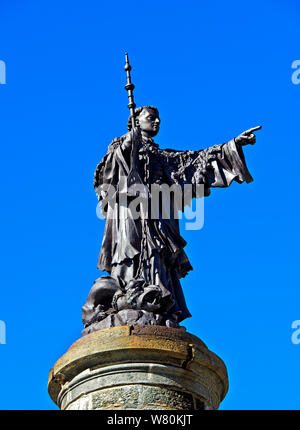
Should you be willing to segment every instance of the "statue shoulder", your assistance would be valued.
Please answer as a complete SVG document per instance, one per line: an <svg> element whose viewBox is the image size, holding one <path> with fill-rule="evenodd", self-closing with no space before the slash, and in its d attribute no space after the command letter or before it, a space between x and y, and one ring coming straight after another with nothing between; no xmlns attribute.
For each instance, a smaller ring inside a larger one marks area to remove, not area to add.
<svg viewBox="0 0 300 430"><path fill-rule="evenodd" d="M172 159L179 158L179 157L189 153L193 151L177 150L168 148L164 148L159 150L160 154L161 154L168 159Z"/></svg>
<svg viewBox="0 0 300 430"><path fill-rule="evenodd" d="M120 137L117 137L112 140L108 147L108 152L111 152L118 148L123 142L125 140L126 134Z"/></svg>
<svg viewBox="0 0 300 430"><path fill-rule="evenodd" d="M100 184L102 180L105 167L107 163L107 162L112 155L112 154L123 142L125 140L126 134L122 136L114 138L111 142L108 147L107 153L97 166L95 171L94 174L94 188L95 188Z"/></svg>

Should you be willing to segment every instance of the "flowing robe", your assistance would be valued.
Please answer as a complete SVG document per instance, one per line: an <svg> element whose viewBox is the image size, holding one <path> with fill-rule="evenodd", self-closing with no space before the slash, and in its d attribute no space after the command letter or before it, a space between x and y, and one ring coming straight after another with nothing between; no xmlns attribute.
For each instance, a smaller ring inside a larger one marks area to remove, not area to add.
<svg viewBox="0 0 300 430"><path fill-rule="evenodd" d="M131 148L124 144L125 136L114 140L110 145L107 153L97 167L95 172L94 185L101 201L111 188L115 198L114 203L107 206L106 221L104 236L98 262L98 268L102 271L106 271L115 279L120 278L126 283L133 279L140 278L144 279L146 284L160 286L166 303L166 308L173 315L177 315L178 323L191 315L187 308L179 280L190 271L192 267L184 251L186 243L180 234L178 220L176 216L176 205L171 201L170 217L164 217L160 205L156 219L139 217L138 220L134 217L130 208L130 195L128 205L121 204L119 197L128 191L124 185L134 164L142 183L150 190L152 184L184 187L189 183L193 190L192 198L197 196L197 185L203 184L204 190L204 196L209 196L211 187L228 187L233 181L249 183L253 180L247 168L242 148L233 141L198 151L179 151L159 148L152 139L142 140L138 146L136 160L132 159ZM151 207L151 192L147 198ZM171 307L167 305L171 301Z"/></svg>

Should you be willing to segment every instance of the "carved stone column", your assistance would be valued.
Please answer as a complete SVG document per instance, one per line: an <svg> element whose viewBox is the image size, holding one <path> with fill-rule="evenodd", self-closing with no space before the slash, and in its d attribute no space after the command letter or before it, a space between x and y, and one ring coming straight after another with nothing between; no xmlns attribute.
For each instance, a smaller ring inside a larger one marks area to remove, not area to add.
<svg viewBox="0 0 300 430"><path fill-rule="evenodd" d="M48 388L52 400L63 410L94 410L99 409L118 410L123 409L154 410L182 410L217 409L228 391L228 380L226 368L222 360L208 349L199 338L186 332L184 328L172 328L157 326L121 326L94 332L78 339L55 364L49 375Z"/></svg>

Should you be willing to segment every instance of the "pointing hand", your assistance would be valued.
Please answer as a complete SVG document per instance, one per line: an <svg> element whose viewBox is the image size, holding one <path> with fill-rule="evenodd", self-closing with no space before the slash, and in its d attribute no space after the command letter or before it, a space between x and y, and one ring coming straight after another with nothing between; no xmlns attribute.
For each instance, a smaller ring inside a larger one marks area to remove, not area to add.
<svg viewBox="0 0 300 430"><path fill-rule="evenodd" d="M257 126L245 131L239 135L239 136L234 139L236 143L242 146L248 145L249 144L254 145L256 141L256 137L253 133L253 132L262 128L262 126Z"/></svg>

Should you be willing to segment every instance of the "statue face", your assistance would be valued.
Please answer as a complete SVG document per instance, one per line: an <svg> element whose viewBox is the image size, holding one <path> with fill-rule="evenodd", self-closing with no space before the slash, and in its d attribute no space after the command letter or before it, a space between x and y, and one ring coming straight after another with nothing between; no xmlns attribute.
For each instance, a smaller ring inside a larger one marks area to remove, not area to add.
<svg viewBox="0 0 300 430"><path fill-rule="evenodd" d="M148 109L143 109L139 116L138 115L138 120L141 131L148 135L148 136L153 137L157 135L159 131L160 119L156 111L146 108Z"/></svg>

